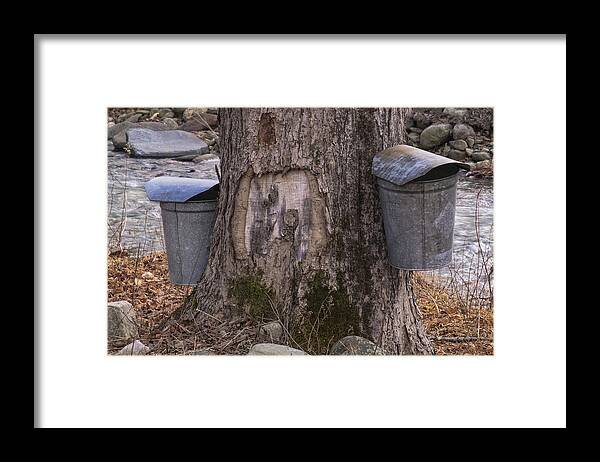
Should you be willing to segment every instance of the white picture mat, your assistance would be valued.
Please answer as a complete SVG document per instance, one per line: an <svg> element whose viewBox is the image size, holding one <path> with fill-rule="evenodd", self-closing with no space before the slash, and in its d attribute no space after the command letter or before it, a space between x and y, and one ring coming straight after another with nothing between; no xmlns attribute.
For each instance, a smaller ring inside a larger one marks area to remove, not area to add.
<svg viewBox="0 0 600 462"><path fill-rule="evenodd" d="M566 425L566 181L566 39L496 39L402 38L368 39L252 40L245 38L84 39L38 36L36 70L38 81L36 125L38 267L37 294L38 426L47 427L500 427L553 427ZM495 355L490 357L110 357L106 355L106 232L107 208L106 108L113 106L139 107L208 106L339 106L494 107Z"/></svg>

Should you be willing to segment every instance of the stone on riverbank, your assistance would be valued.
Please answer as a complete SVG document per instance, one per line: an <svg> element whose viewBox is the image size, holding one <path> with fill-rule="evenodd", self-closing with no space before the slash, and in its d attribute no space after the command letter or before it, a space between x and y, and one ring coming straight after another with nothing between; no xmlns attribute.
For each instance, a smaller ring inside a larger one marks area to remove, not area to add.
<svg viewBox="0 0 600 462"><path fill-rule="evenodd" d="M463 161L466 160L467 154L465 151L463 151L455 149L450 149L445 156L453 160L459 161Z"/></svg>
<svg viewBox="0 0 600 462"><path fill-rule="evenodd" d="M464 140L454 140L448 142L448 145L454 149L460 150L461 151L465 151L468 147L468 143Z"/></svg>
<svg viewBox="0 0 600 462"><path fill-rule="evenodd" d="M258 333L258 337L259 341L264 342L277 343L281 341L284 336L284 332L283 327L279 321L273 321L261 326Z"/></svg>
<svg viewBox="0 0 600 462"><path fill-rule="evenodd" d="M384 354L382 349L377 347L374 343L367 339L357 336L346 336L335 343L331 348L329 354L332 355L382 355Z"/></svg>
<svg viewBox="0 0 600 462"><path fill-rule="evenodd" d="M253 346L248 353L248 355L307 355L304 351L292 348L288 346L271 343L261 343Z"/></svg>
<svg viewBox="0 0 600 462"><path fill-rule="evenodd" d="M427 127L423 131L420 135L420 144L423 149L430 149L443 144L450 138L452 131L452 125L448 124L435 124Z"/></svg>
<svg viewBox="0 0 600 462"><path fill-rule="evenodd" d="M473 161L477 162L489 160L492 158L488 152L481 151L477 151L479 152L474 152L471 157Z"/></svg>
<svg viewBox="0 0 600 462"><path fill-rule="evenodd" d="M128 301L123 300L108 303L108 336L109 340L128 340L134 338L138 335L136 312Z"/></svg>
<svg viewBox="0 0 600 462"><path fill-rule="evenodd" d="M127 130L128 143L132 156L136 157L157 158L164 158L203 154L209 151L208 145L203 141L191 133L179 130L157 131L139 128L135 128Z"/></svg>
<svg viewBox="0 0 600 462"><path fill-rule="evenodd" d="M136 340L122 348L116 355L145 355L150 352L150 348L145 345L139 340Z"/></svg>
<svg viewBox="0 0 600 462"><path fill-rule="evenodd" d="M475 135L474 129L470 126L465 124L456 124L452 130L452 138L455 140L464 140Z"/></svg>

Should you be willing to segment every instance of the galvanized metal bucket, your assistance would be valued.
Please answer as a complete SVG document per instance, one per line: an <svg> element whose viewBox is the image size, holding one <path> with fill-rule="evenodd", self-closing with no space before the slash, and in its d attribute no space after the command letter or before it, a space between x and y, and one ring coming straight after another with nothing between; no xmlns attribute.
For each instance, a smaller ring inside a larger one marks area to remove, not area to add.
<svg viewBox="0 0 600 462"><path fill-rule="evenodd" d="M376 176L383 219L388 257L391 266L406 270L428 270L440 268L450 264L452 260L453 237L456 199L456 186L459 169L469 169L468 165L406 145L400 145L385 150L375 156L373 163L373 172Z"/></svg>
<svg viewBox="0 0 600 462"><path fill-rule="evenodd" d="M216 214L218 191L218 182L214 180L168 177L159 177L151 180L145 184L145 190L150 200L160 202L164 236L168 262L170 280L173 284L184 285L191 285L198 282L207 264Z"/></svg>
<svg viewBox="0 0 600 462"><path fill-rule="evenodd" d="M178 203L174 202L160 202L165 242L167 254L170 280L173 284L188 285L198 282L207 264L212 237L212 231L216 217L217 200Z"/></svg>

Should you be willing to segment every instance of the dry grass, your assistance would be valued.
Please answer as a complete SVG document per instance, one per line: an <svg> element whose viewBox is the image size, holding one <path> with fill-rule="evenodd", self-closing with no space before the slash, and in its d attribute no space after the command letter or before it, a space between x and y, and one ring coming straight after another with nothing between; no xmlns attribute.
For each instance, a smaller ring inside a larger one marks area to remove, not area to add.
<svg viewBox="0 0 600 462"><path fill-rule="evenodd" d="M192 290L192 286L179 286L171 284L169 280L166 253L155 253L137 258L122 252L115 252L108 256L108 301L126 300L132 303L139 320L139 339L152 349L152 354L167 354L180 355L195 352L222 354L244 354L248 352L256 336L257 327L249 320L227 322L208 315L199 317L193 322L167 323L171 315L185 300ZM126 344L113 341L108 347L110 353L116 352Z"/></svg>
<svg viewBox="0 0 600 462"><path fill-rule="evenodd" d="M482 300L478 303L469 305L459 296L424 275L416 274L413 284L427 333L433 340L436 355L493 355L493 310L488 300Z"/></svg>
<svg viewBox="0 0 600 462"><path fill-rule="evenodd" d="M167 262L165 253L155 253L137 258L122 252L116 252L108 256L108 301L126 300L133 304L139 319L140 340L151 348L153 354L167 354L180 355L195 352L236 355L245 354L256 341L258 324L249 319L240 321L228 322L209 315L199 315L195 321L186 323L167 323L171 315L184 301L192 291L192 287L172 285L169 281ZM493 355L493 312L490 308L471 305L468 309L461 298L422 275L417 273L413 282L428 334L434 339L435 353L439 355ZM115 353L126 343L110 343L108 352Z"/></svg>

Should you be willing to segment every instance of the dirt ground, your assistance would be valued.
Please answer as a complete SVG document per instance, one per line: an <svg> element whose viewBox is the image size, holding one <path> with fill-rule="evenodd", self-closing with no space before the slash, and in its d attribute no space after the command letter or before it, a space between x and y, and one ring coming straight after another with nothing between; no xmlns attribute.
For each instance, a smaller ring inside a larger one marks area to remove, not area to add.
<svg viewBox="0 0 600 462"><path fill-rule="evenodd" d="M246 354L257 340L258 324L250 319L232 322L224 321L210 315L199 315L195 321L186 323L168 322L170 316L192 292L192 287L171 285L169 281L166 254L156 253L137 258L125 253L114 253L108 256L108 301L127 300L133 305L139 320L139 340L151 348L151 354L170 354L174 355L197 354ZM436 355L493 355L493 310L488 306L471 306L467 309L465 303L457 296L418 273L414 279L414 287L427 331L433 342ZM116 353L127 342L112 342L108 344L108 353Z"/></svg>

